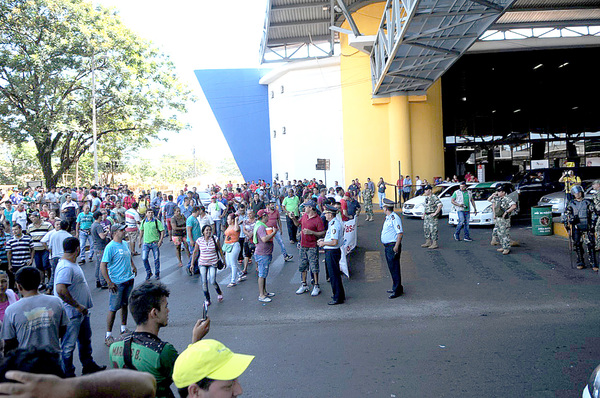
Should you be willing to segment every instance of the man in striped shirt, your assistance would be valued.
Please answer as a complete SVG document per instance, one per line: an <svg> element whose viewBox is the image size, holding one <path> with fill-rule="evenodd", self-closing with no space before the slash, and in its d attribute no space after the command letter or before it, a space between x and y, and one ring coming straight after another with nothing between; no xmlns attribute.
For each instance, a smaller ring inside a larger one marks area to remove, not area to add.
<svg viewBox="0 0 600 398"><path fill-rule="evenodd" d="M24 266L32 265L34 256L33 247L33 242L30 236L24 234L21 225L17 223L15 223L12 228L13 238L8 240L6 244L7 253L9 270L14 273Z"/></svg>
<svg viewBox="0 0 600 398"><path fill-rule="evenodd" d="M40 271L44 273L46 280L42 280L42 284L47 284L45 283L51 279L51 266L49 258L49 252L45 243L42 243L42 240L53 228L51 223L42 220L39 212L35 211L30 216L31 223L27 228L27 234L31 237L33 245L35 265Z"/></svg>

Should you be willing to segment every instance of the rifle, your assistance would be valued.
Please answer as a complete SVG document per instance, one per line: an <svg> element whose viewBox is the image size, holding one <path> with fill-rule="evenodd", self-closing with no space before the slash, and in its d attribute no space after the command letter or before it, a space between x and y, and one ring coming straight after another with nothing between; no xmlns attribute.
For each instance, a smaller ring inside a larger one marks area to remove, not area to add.
<svg viewBox="0 0 600 398"><path fill-rule="evenodd" d="M572 224L569 223L569 229L568 233L569 237L569 245L570 261L571 269L574 269L573 262L573 249L572 230Z"/></svg>

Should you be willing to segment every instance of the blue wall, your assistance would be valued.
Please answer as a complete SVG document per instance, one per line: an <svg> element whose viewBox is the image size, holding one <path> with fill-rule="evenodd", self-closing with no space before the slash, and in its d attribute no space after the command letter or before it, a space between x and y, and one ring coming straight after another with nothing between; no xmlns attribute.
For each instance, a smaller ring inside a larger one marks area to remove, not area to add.
<svg viewBox="0 0 600 398"><path fill-rule="evenodd" d="M196 76L220 127L228 143L237 164L243 176L246 181L264 179L268 181L272 180L271 154L268 100L268 87L259 84L259 79L269 71L265 69L214 69L212 70L199 70L195 71Z"/></svg>

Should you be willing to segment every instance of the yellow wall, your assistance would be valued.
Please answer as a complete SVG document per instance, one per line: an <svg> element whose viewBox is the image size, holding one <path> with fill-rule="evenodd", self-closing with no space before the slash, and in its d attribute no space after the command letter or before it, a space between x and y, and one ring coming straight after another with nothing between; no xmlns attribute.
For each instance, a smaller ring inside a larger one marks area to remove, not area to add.
<svg viewBox="0 0 600 398"><path fill-rule="evenodd" d="M444 166L441 96L441 85L439 81L429 89L425 102L409 102L409 97L398 96L387 99L371 99L372 89L369 55L348 46L347 35L341 33L341 72L344 137L345 177L347 186L355 178L359 178L363 184L368 176L376 183L380 176L394 185L398 177L398 161L401 161L403 174L418 175L432 182L434 176L444 176ZM352 14L363 36L376 34L384 8L384 3L377 3L366 6ZM393 197L393 190L388 189L388 196ZM349 29L346 22L342 27Z"/></svg>

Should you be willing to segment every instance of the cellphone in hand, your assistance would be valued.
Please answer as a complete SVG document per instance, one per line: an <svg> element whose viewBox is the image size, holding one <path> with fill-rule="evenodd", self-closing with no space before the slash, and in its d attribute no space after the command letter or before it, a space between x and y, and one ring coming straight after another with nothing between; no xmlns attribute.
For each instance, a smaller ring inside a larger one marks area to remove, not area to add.
<svg viewBox="0 0 600 398"><path fill-rule="evenodd" d="M203 304L202 318L200 319L205 320L207 319L208 305L206 301Z"/></svg>

